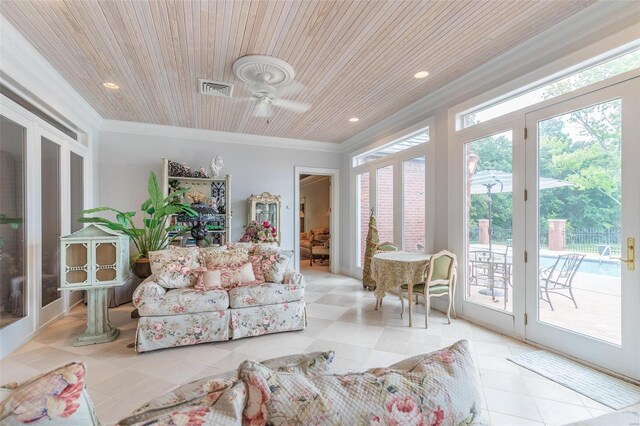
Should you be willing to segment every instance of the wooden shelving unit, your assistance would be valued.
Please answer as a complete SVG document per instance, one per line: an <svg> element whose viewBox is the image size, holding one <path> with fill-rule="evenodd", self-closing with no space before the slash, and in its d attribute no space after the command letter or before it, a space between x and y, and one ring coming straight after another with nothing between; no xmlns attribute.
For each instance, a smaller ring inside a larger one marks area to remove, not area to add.
<svg viewBox="0 0 640 426"><path fill-rule="evenodd" d="M162 179L161 183L163 192L165 196L169 195L174 187L185 188L187 187L194 191L198 191L209 197L220 199L224 202L219 207L219 212L213 222L208 225L208 240L213 244L225 244L231 240L231 232L230 230L232 217L231 204L231 176L227 174L225 177L216 179L212 178L181 177L175 176L169 176L169 160L163 157L162 162ZM195 241L191 237L189 232L183 232L183 236L178 240L182 246L194 245ZM190 228L185 224L184 230ZM177 221L177 217L171 220Z"/></svg>

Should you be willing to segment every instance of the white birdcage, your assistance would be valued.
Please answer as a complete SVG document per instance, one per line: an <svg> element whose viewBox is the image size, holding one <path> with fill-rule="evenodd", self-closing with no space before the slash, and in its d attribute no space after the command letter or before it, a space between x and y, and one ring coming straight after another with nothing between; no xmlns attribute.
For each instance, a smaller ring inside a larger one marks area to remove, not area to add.
<svg viewBox="0 0 640 426"><path fill-rule="evenodd" d="M61 289L77 289L101 286L111 286L124 283L129 274L129 236L95 224L91 224L74 233L60 238L61 242Z"/></svg>

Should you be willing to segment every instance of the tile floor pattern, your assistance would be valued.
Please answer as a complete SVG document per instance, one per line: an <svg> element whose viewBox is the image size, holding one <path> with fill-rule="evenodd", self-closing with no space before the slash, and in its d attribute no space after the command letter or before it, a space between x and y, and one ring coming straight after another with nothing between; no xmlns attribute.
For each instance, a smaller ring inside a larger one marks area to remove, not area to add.
<svg viewBox="0 0 640 426"><path fill-rule="evenodd" d="M330 274L327 267L315 266L310 268L303 264L303 272L307 278L308 328L303 331L284 333L220 343L207 344L138 354L127 345L133 343L136 322L129 317L132 305L124 305L110 311L112 322L121 329L121 336L113 343L76 348L72 346L73 339L84 329L84 307L79 307L38 334L34 339L0 362L0 379L2 383L24 380L73 360L83 360L88 366L88 389L103 425L116 422L150 399L162 394L183 383L236 368L244 359L265 359L293 353L332 349L336 351L333 371L342 372L389 365L406 357L435 350L463 338L469 340L481 379L483 395L492 425L558 425L610 412L609 408L514 364L506 360L506 356L536 349L531 346L480 327L463 320L455 320L448 326L444 316L435 310L431 315L429 330L422 327L421 306L416 308L415 326L411 328L399 317L400 305L396 295L386 297L382 311L374 311L374 294L363 291L359 281L343 276ZM631 408L640 411L640 405Z"/></svg>

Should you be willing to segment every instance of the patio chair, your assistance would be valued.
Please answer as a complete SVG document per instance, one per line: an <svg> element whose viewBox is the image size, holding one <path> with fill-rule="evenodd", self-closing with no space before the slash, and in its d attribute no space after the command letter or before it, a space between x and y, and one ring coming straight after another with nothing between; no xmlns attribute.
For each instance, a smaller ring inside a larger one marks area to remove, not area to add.
<svg viewBox="0 0 640 426"><path fill-rule="evenodd" d="M457 273L457 259L456 255L450 252L443 250L433 255L430 260L426 272L425 282L413 286L413 292L416 296L416 304L420 295L424 296L425 314L425 328L428 328L428 316L430 312L430 304L427 298L436 297L448 296L449 302L447 313L448 324L451 324L451 311L453 308L453 317L456 318L454 302L455 288ZM408 293L408 284L400 286L401 318L403 318L404 310L404 293ZM410 299L407 303L413 303ZM425 288L429 289L425 292Z"/></svg>
<svg viewBox="0 0 640 426"><path fill-rule="evenodd" d="M542 269L540 271L539 298L549 304L553 312L554 308L550 298L551 293L557 294L572 300L576 309L578 308L577 304L572 291L572 281L585 255L575 253L571 253L558 256L554 264L550 267ZM568 290L568 294L563 292Z"/></svg>
<svg viewBox="0 0 640 426"><path fill-rule="evenodd" d="M389 241L378 244L376 248L378 254L379 253L393 251L399 251L399 247Z"/></svg>
<svg viewBox="0 0 640 426"><path fill-rule="evenodd" d="M470 251L469 256L469 264L470 270L469 281L470 285L466 288L470 296L470 287L473 285L486 287L489 291L493 302L498 301L495 290L499 289L504 291L504 297L503 301L505 309L509 299L509 287L511 284L511 274L510 251L511 247L507 246L504 251L490 251L483 249Z"/></svg>

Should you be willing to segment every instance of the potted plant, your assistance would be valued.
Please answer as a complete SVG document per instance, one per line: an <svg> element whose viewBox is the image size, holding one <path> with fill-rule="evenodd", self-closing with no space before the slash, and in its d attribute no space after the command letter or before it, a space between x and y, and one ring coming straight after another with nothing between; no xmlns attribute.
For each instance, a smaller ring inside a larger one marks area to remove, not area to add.
<svg viewBox="0 0 640 426"><path fill-rule="evenodd" d="M165 249L171 240L170 233L178 228L178 224L167 226L167 222L170 216L183 213L193 217L197 213L187 205L178 201L189 188L180 189L173 192L167 197L163 197L155 174L151 172L149 176L148 185L149 198L140 207L143 217L142 226L138 227L133 219L137 212L124 212L108 207L99 207L82 211L83 215L106 211L115 213L116 222L103 217L84 216L79 219L80 222L89 223L95 223L113 230L119 231L129 236L136 246L137 252L132 259L132 270L137 277L144 279L151 275L151 271L148 256L149 252Z"/></svg>

